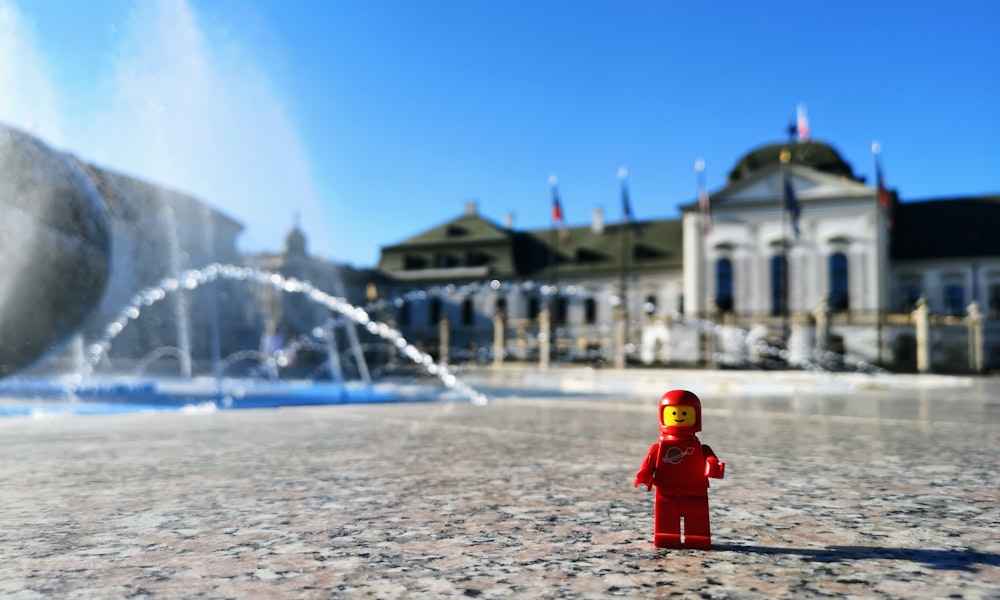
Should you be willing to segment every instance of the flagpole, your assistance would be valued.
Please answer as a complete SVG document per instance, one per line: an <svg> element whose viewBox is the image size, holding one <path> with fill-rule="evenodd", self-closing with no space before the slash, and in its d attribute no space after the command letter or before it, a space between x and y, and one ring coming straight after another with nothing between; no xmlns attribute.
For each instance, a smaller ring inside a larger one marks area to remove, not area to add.
<svg viewBox="0 0 1000 600"><path fill-rule="evenodd" d="M548 344L553 350L557 349L556 340L556 312L559 293L558 254L559 233L557 228L565 226L564 218L561 207L561 202L558 195L558 177L553 173L549 178L552 193L553 207L551 235L549 253L551 273L551 286L549 297L546 302L549 318L549 337Z"/></svg>
<svg viewBox="0 0 1000 600"><path fill-rule="evenodd" d="M708 230L706 219L708 213L704 204L703 194L707 194L705 187L705 160L697 159L694 166L696 173L696 192L698 201L699 217L698 225L699 231L699 264L695 266L698 270L698 284L700 297L697 306L694 307L698 319L706 320L708 315L708 285L707 281L711 271L707 264L706 246L707 242L706 237ZM707 339L704 332L699 331L698 337L699 355L699 361L705 365L709 364L707 353Z"/></svg>
<svg viewBox="0 0 1000 600"><path fill-rule="evenodd" d="M781 315L781 334L787 348L789 301L789 295L788 232L789 227L787 194L792 182L787 180L787 167L791 158L791 152L787 149L783 149L780 154L782 189L779 199L782 217L782 262L781 285L782 306Z"/></svg>
<svg viewBox="0 0 1000 600"><path fill-rule="evenodd" d="M549 264L550 268L550 283L553 287L558 286L558 271L557 248L558 239L557 236L557 223L554 212L551 224L550 231ZM549 179L553 199L554 207L558 201L557 177L553 174Z"/></svg>
<svg viewBox="0 0 1000 600"><path fill-rule="evenodd" d="M884 290L884 255L886 251L884 247L883 226L886 217L882 203L883 186L879 156L881 149L880 144L874 140L871 147L876 175L875 209L876 213L875 228L877 266L876 273L876 300L877 364L881 367L883 360L883 333L884 304L883 300Z"/></svg>
<svg viewBox="0 0 1000 600"><path fill-rule="evenodd" d="M626 347L629 339L629 316L628 293L628 282L630 263L629 242L629 233L630 225L628 216L626 213L623 217L623 221L621 237L621 258L619 267L620 275L620 297L622 309L624 331L623 342ZM621 188L624 200L627 190L627 171L625 167L621 167L618 172L618 176L621 181ZM622 348L623 356L625 356L625 349ZM626 207L623 201L623 212Z"/></svg>

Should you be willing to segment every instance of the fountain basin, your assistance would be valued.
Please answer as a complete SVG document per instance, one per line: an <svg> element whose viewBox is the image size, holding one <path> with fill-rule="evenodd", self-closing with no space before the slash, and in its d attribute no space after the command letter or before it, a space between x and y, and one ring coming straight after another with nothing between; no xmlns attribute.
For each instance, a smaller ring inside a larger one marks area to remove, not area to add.
<svg viewBox="0 0 1000 600"><path fill-rule="evenodd" d="M95 377L75 386L67 379L18 378L5 380L0 387L0 417L33 416L37 417L167 411L206 412L217 410L250 409L346 404L364 404L402 402L429 402L448 398L439 386L415 384L349 382L344 384L309 380L272 382L246 379L230 379L196 378L192 379L110 378Z"/></svg>

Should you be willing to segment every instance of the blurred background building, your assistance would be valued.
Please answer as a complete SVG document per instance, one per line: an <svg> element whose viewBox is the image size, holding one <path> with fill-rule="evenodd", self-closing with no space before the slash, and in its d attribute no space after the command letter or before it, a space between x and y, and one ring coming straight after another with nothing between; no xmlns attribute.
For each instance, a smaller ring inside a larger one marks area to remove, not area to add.
<svg viewBox="0 0 1000 600"><path fill-rule="evenodd" d="M382 247L378 267L358 270L309 253L307 236L295 221L280 252L241 254L235 245L243 225L195 197L65 155L96 189L106 209L111 231L110 273L103 296L72 342L34 369L44 371L78 365L86 344L101 337L136 295L211 264L233 264L311 283L315 288L368 310L375 319L399 328L410 342L447 361L539 360L644 365L781 366L845 358L899 370L986 371L1000 366L1000 196L940 198L901 202L896 191L886 188L876 165L876 182L864 181L829 143L796 139L755 148L737 160L725 185L683 205L681 218L608 221L602 208L594 209L590 223L570 227L561 221L558 193L553 189L554 226L522 231L509 215L501 225L482 215L476 202L467 202L459 215L426 229L399 243ZM226 357L252 348L265 358L294 345L289 375L321 377L327 356L352 351L387 354L371 336L304 295L253 282L251 278L187 287L182 280L162 300L141 302L141 315L116 337L99 368L119 372L211 373ZM622 202L629 215L627 181L622 180ZM677 203L667 198L664 213Z"/></svg>
<svg viewBox="0 0 1000 600"><path fill-rule="evenodd" d="M900 202L896 191L858 177L832 145L817 141L795 140L757 147L738 159L725 185L682 207L682 218L609 223L597 208L588 226L518 231L510 218L502 225L480 215L476 203L467 203L462 214L382 250L378 270L391 279L396 319L405 335L432 348L439 344L444 319L450 346L482 357L496 337L495 318L502 318L505 358L535 360L543 343L551 343L557 360L607 361L619 341L629 362L652 365L744 362L746 341L714 333L713 324L737 326L782 351L779 362L809 360L817 355L852 356L858 360L904 370L917 369L917 336L912 312L921 303L937 326L932 361L937 370L969 370L971 357L965 318L981 313L986 321L980 369L1000 367L1000 238L994 230L1000 222L1000 196L962 197ZM543 308L550 307L549 339L541 334ZM617 320L624 321L624 335L614 333Z"/></svg>

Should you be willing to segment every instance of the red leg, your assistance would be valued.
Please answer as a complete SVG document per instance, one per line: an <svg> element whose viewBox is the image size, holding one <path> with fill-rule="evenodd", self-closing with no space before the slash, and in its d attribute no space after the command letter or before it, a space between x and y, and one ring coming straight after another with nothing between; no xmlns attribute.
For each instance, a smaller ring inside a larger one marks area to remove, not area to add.
<svg viewBox="0 0 1000 600"><path fill-rule="evenodd" d="M680 525L679 498L675 496L662 496L657 494L654 507L654 546L658 547L681 548Z"/></svg>
<svg viewBox="0 0 1000 600"><path fill-rule="evenodd" d="M681 502L681 514L684 519L684 533L683 546L688 548L709 550L711 546L710 537L710 524L707 495L705 496L687 496Z"/></svg>

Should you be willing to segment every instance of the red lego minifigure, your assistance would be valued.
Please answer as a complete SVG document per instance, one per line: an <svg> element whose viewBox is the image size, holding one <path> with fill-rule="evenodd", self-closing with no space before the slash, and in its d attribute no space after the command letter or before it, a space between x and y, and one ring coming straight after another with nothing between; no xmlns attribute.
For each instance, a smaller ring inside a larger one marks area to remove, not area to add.
<svg viewBox="0 0 1000 600"><path fill-rule="evenodd" d="M701 444L695 434L701 430L701 402L694 393L684 390L672 390L663 395L659 403L660 438L650 449L635 479L634 486L647 485L647 490L656 485L654 512L654 546L660 547L711 549L707 490L709 486L708 478L723 479L725 463L720 462L709 446Z"/></svg>

